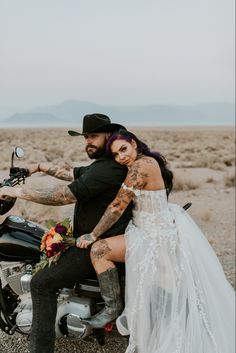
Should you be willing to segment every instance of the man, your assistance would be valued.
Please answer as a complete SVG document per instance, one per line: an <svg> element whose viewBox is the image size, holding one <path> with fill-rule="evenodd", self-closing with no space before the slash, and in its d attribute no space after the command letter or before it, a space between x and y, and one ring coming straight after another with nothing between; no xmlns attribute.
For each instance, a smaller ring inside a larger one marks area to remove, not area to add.
<svg viewBox="0 0 236 353"><path fill-rule="evenodd" d="M73 168L68 167L56 168L49 168L45 165L39 164L29 169L30 174L42 171L52 176L72 182L68 185L59 185L42 189L31 189L25 186L16 188L4 187L0 189L0 198L14 197L46 205L63 205L75 203L74 218L74 233L76 237L86 233L90 233L100 219L109 203L114 199L121 184L126 176L127 170L112 159L105 155L105 148L106 142L112 132L124 127L118 124L113 124L108 117L102 114L93 114L84 116L82 133L71 131L67 132L72 136L83 135L85 140L86 151L90 158L96 160L90 166ZM57 264L46 268L36 273L31 282L31 290L33 305L33 320L30 341L30 353L53 353L54 349L55 333L54 329L57 306L57 290L64 287L71 288L77 282L87 277L95 275L88 250L71 247L60 258ZM126 227L131 217L131 206L120 220L101 237L106 237L123 234ZM116 281L111 277L110 281Z"/></svg>

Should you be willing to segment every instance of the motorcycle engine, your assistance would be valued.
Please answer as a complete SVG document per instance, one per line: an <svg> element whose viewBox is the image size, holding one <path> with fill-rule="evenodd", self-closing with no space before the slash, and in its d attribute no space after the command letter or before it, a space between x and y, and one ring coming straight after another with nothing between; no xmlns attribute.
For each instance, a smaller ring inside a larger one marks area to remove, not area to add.
<svg viewBox="0 0 236 353"><path fill-rule="evenodd" d="M57 337L63 336L67 336L73 339L79 339L83 338L87 336L92 332L92 328L83 324L81 321L81 318L87 318L91 317L92 299L85 297L77 297L73 289L63 289L58 297L58 305L56 321L56 333Z"/></svg>
<svg viewBox="0 0 236 353"><path fill-rule="evenodd" d="M81 322L81 317L91 317L91 304L90 299L86 298L76 297L72 295L74 294L73 290L63 289L59 295L58 300L58 304L56 320L55 326L56 336L59 337L67 336L68 338L75 339L81 339L89 335L92 331L92 329ZM19 304L15 310L16 316L16 324L18 328L25 334L29 334L31 329L32 321L32 302L29 293L22 296Z"/></svg>
<svg viewBox="0 0 236 353"><path fill-rule="evenodd" d="M21 301L15 310L16 316L16 324L19 330L20 330L25 334L29 334L31 330L32 322L32 302L31 298L29 295L29 294L24 297L21 298Z"/></svg>
<svg viewBox="0 0 236 353"><path fill-rule="evenodd" d="M0 273L3 285L9 284L9 285L13 291L15 293L19 296L30 291L30 282L32 275L31 276L32 269L31 265L26 265L25 263L15 262L1 262L0 264L0 268L1 272Z"/></svg>
<svg viewBox="0 0 236 353"><path fill-rule="evenodd" d="M89 335L92 331L91 327L85 325L81 322L81 318L90 318L92 311L91 309L93 304L92 299L87 297L79 297L73 289L68 289L64 288L58 295L58 303L56 321L55 326L56 336L59 337L67 336L73 339L80 339ZM0 262L0 274L3 286L3 287L7 284L10 286L14 293L19 296L19 303L14 311L16 315L16 324L19 330L20 330L25 334L29 334L31 329L32 321L32 302L30 294L30 283L32 276L32 269L31 265L27 265L24 263L8 263Z"/></svg>
<svg viewBox="0 0 236 353"><path fill-rule="evenodd" d="M55 326L56 336L59 337L67 336L68 338L75 339L81 339L89 335L92 331L92 329L81 322L81 317L91 317L91 304L89 299L71 296L73 294L73 290L63 290L60 294L58 298L58 304L56 321ZM16 320L16 324L21 331L26 334L30 333L32 322L32 301L30 297L26 295L21 298L21 302L15 310L15 313L17 313ZM65 291L67 292L65 296Z"/></svg>
<svg viewBox="0 0 236 353"><path fill-rule="evenodd" d="M76 296L76 295L73 289L64 289L59 293L58 300L58 306L55 329L57 337L67 336L76 339L85 337L91 333L91 328L83 324L80 319L83 318L87 318L91 316L92 301L91 298L84 298ZM31 329L32 321L32 302L30 294L30 283L32 276L31 271L32 269L30 265L26 265L23 263L8 263L0 262L0 273L3 287L8 284L10 286L14 293L18 295L20 300L18 305L15 310L16 318L16 324L19 330L20 330L25 334L29 334Z"/></svg>
<svg viewBox="0 0 236 353"><path fill-rule="evenodd" d="M32 303L30 295L30 283L32 275L32 266L24 263L18 262L0 262L0 275L3 287L3 288L8 284L12 290L19 298L19 302L17 306L14 311L16 315L16 324L18 328L22 333L27 334L30 332L32 323Z"/></svg>

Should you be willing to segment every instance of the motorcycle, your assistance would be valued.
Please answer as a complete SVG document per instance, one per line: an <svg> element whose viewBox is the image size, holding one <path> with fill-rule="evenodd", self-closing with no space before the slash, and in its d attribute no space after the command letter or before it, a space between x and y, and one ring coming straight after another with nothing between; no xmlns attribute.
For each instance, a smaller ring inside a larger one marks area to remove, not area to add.
<svg viewBox="0 0 236 353"><path fill-rule="evenodd" d="M10 336L16 332L26 335L30 334L32 322L32 302L30 292L30 283L35 266L40 260L40 247L41 239L47 229L40 225L16 215L9 215L0 225L0 329ZM80 318L87 318L102 309L104 304L100 292L99 284L97 280L88 278L81 283L77 283L73 289L65 288L59 291L57 302L58 306L55 327L56 337L67 337L73 339L84 339L91 335L95 337L99 345L105 345L105 335L104 329L94 329L82 323ZM16 147L12 154L9 178L0 183L0 187L7 186L14 186L18 184L24 183L28 175L28 170L24 168L19 168L14 166L14 157L21 158L24 156L24 150L20 147ZM4 215L14 206L16 199L10 199L6 200L0 200L0 215ZM105 330L110 331L113 327L108 324Z"/></svg>
<svg viewBox="0 0 236 353"><path fill-rule="evenodd" d="M42 226L31 221L16 215L9 215L0 225L0 329L10 336L17 332L24 335L29 335L32 323L32 302L30 292L30 283L35 266L40 260L40 250L41 239L47 229ZM73 289L65 288L61 289L58 294L57 305L57 313L55 325L56 337L67 337L73 339L84 339L93 334L99 345L105 345L105 331L110 331L112 328L112 324L108 324L105 329L93 329L82 322L80 318L87 318L101 310L104 304L103 300L100 294L100 288L97 280L88 278L81 283L76 283ZM7 186L14 186L18 184L24 183L28 175L28 170L24 168L19 168L14 166L14 157L21 158L24 156L24 150L20 147L16 147L12 154L9 178L0 183L0 187ZM7 200L0 200L0 215L3 215L12 209L15 203L16 199L9 199ZM124 296L124 287L125 279L124 274L121 277L121 287ZM186 210L191 206L191 202L182 207Z"/></svg>

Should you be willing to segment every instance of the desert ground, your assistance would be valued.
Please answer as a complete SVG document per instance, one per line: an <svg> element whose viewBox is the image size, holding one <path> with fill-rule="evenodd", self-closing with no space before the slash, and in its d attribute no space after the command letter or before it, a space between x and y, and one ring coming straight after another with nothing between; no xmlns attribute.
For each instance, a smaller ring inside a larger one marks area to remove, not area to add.
<svg viewBox="0 0 236 353"><path fill-rule="evenodd" d="M135 133L154 150L158 151L165 156L174 174L174 187L169 201L183 205L189 201L193 204L188 211L202 230L215 251L222 265L229 282L235 287L235 132L234 127L177 127L145 128L129 128ZM68 164L74 166L91 163L84 151L83 137L70 137L65 129L54 129L0 129L0 181L8 176L12 152L16 146L22 146L26 152L23 160L15 160L15 166L27 167L30 163L46 163L58 165ZM67 217L73 218L73 206L52 207L39 205L18 199L13 209L7 214L0 217L0 224L8 214L14 214L22 216L36 222L43 224L49 219L61 220ZM56 352L61 353L67 352L84 353L101 352L124 353L127 340L114 332L107 336L107 345L102 349L97 347L94 342L69 342L63 339L58 341L56 345ZM0 353L12 353L16 352L27 353L27 340L18 334L13 337L0 333ZM26 180L26 185L40 188L62 182L38 172Z"/></svg>

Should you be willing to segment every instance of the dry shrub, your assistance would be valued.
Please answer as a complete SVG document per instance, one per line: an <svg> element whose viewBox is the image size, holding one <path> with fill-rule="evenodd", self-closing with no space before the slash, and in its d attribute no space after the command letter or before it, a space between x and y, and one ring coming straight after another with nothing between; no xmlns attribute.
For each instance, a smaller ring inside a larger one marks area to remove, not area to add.
<svg viewBox="0 0 236 353"><path fill-rule="evenodd" d="M195 161L196 157L194 154L188 154L186 155L184 160L190 162L193 162L193 163L191 163L192 167L194 164L194 161Z"/></svg>
<svg viewBox="0 0 236 353"><path fill-rule="evenodd" d="M206 181L206 183L215 183L215 179L212 177L208 177Z"/></svg>
<svg viewBox="0 0 236 353"><path fill-rule="evenodd" d="M235 181L235 172L234 174L230 174L226 175L224 180L225 182L225 186L228 187L235 187L236 182Z"/></svg>
<svg viewBox="0 0 236 353"><path fill-rule="evenodd" d="M211 217L211 213L209 209L205 209L201 210L201 211L199 215L201 220L205 222L210 221Z"/></svg>
<svg viewBox="0 0 236 353"><path fill-rule="evenodd" d="M9 162L7 162L3 161L2 163L1 161L1 170L9 170L10 164L9 166Z"/></svg>
<svg viewBox="0 0 236 353"><path fill-rule="evenodd" d="M196 189L200 187L199 183L190 179L185 178L176 176L174 176L173 183L173 190L176 191L181 191L192 190Z"/></svg>
<svg viewBox="0 0 236 353"><path fill-rule="evenodd" d="M56 160L54 159L63 159L64 154L63 153L63 152L59 150L59 149L55 147L56 148L53 148L49 149L45 155L47 162L52 162Z"/></svg>
<svg viewBox="0 0 236 353"><path fill-rule="evenodd" d="M225 169L225 165L219 162L217 163L213 163L213 164L208 167L213 170L224 171Z"/></svg>
<svg viewBox="0 0 236 353"><path fill-rule="evenodd" d="M182 156L178 153L174 152L173 153L169 153L169 154L165 156L167 160L167 161L171 162L169 161L174 161L180 158Z"/></svg>
<svg viewBox="0 0 236 353"><path fill-rule="evenodd" d="M80 158L80 162L90 162L88 161L92 162L85 156L81 157ZM72 161L76 161L79 159L73 159L72 157Z"/></svg>
<svg viewBox="0 0 236 353"><path fill-rule="evenodd" d="M220 156L219 155L214 153L215 154L203 154L202 156L200 153L193 163L193 167L204 168L209 168L209 169L222 171L225 170L226 166L226 165L223 159L218 157Z"/></svg>
<svg viewBox="0 0 236 353"><path fill-rule="evenodd" d="M224 164L228 167L229 166L233 166L235 164L235 160L234 156L231 156L223 158L223 160Z"/></svg>

